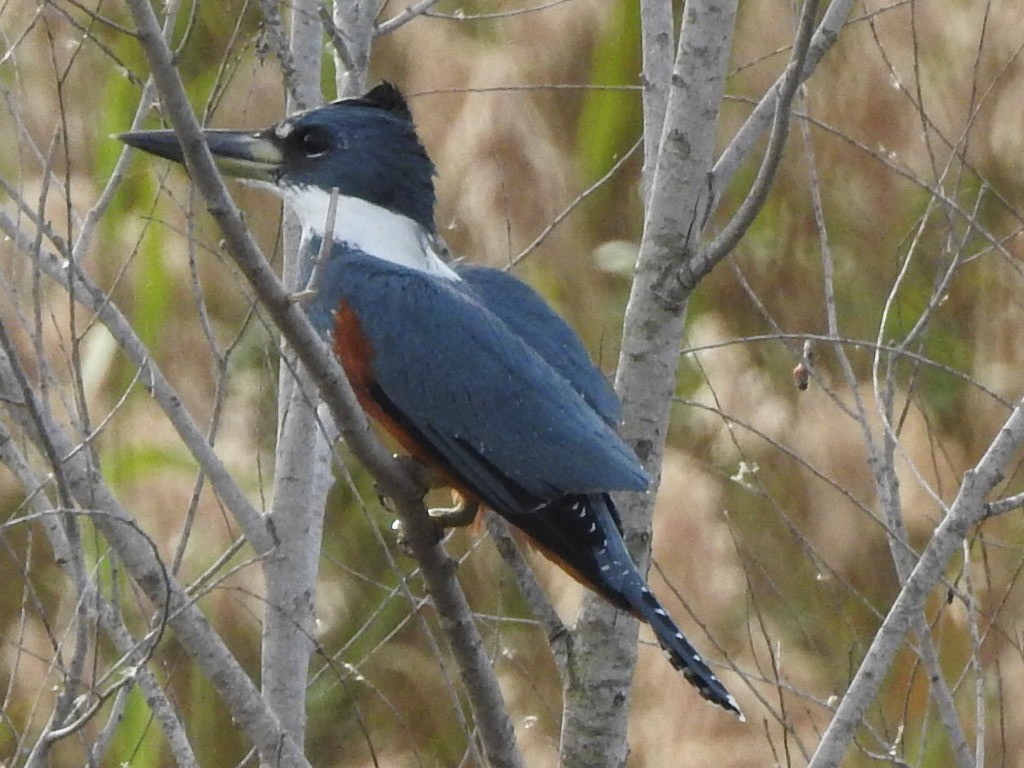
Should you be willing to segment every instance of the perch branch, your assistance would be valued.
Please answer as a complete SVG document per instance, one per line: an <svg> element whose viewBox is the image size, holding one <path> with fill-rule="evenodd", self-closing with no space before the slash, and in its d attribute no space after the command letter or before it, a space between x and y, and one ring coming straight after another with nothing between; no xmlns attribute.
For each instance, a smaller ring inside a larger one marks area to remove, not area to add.
<svg viewBox="0 0 1024 768"><path fill-rule="evenodd" d="M475 715L486 756L493 767L521 767L515 736L499 687L468 604L455 576L455 564L445 551L422 505L423 493L405 468L376 440L342 370L303 313L266 263L222 182L194 116L151 6L144 0L129 0L139 37L172 124L179 137L189 172L226 240L228 251L275 323L310 374L347 443L393 503L403 523L411 551L419 563L454 654Z"/></svg>

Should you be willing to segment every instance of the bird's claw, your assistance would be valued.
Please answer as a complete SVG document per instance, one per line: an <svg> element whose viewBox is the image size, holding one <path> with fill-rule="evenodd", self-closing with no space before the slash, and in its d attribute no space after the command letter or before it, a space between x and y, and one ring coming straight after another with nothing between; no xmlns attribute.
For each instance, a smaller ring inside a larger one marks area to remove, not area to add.
<svg viewBox="0 0 1024 768"><path fill-rule="evenodd" d="M428 513L432 521L440 528L466 527L474 521L479 510L479 504L458 496L457 503L450 507L428 508ZM395 460L401 463L420 487L428 489L441 487L437 477L423 464L411 456L395 455Z"/></svg>
<svg viewBox="0 0 1024 768"><path fill-rule="evenodd" d="M457 501L452 507L428 508L427 513L440 536L446 528L466 527L476 519L480 505L455 493ZM395 455L394 459L401 464L419 487L425 490L439 487L438 479L431 473L430 469L411 456ZM412 556L412 549L404 526L400 520L396 520L392 526L396 534L396 542L405 554ZM394 513L394 505L378 488L378 494L381 506Z"/></svg>
<svg viewBox="0 0 1024 768"><path fill-rule="evenodd" d="M445 508L428 508L428 515L436 530L438 536L440 537L446 528L465 527L471 524L475 519L479 510L479 503L460 498L459 503L451 507ZM396 543L403 553L410 557L414 556L413 548L410 544L405 527L400 519L396 519L391 525L396 535Z"/></svg>
<svg viewBox="0 0 1024 768"><path fill-rule="evenodd" d="M473 523L479 511L479 503L460 497L458 503L451 507L431 508L427 510L432 521L440 528L466 527Z"/></svg>

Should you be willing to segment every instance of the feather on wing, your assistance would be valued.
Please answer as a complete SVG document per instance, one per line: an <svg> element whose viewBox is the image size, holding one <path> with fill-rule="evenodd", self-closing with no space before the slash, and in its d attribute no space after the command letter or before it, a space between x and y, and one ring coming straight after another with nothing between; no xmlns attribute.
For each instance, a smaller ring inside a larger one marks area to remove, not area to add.
<svg viewBox="0 0 1024 768"><path fill-rule="evenodd" d="M470 287L376 259L360 252L339 247L324 271L320 294L334 294L334 307L344 301L356 315L374 356L371 365L384 409L391 409L419 433L436 455L485 502L506 513L523 513L525 504L539 504L568 494L645 489L649 481L635 455L573 384L481 301ZM543 318L520 330L543 336L547 331Z"/></svg>

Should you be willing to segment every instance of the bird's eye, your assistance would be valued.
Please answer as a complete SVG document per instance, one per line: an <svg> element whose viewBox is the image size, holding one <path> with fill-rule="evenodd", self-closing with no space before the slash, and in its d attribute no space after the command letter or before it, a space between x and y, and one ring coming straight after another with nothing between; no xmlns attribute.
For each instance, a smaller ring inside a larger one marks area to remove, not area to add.
<svg viewBox="0 0 1024 768"><path fill-rule="evenodd" d="M300 130L292 139L305 157L316 157L322 155L329 149L330 145L329 139L325 131L316 127L310 127Z"/></svg>

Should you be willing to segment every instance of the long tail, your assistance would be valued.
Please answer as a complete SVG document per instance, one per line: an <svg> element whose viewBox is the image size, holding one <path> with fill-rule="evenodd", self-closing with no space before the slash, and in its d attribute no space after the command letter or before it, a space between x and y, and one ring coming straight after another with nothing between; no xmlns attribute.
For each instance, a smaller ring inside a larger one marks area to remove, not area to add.
<svg viewBox="0 0 1024 768"><path fill-rule="evenodd" d="M648 587L629 554L622 537L618 513L607 493L566 497L540 511L510 518L513 523L522 529L554 560L585 585L597 592L614 605L633 614L650 625L669 660L706 699L745 719L735 700L688 641Z"/></svg>
<svg viewBox="0 0 1024 768"><path fill-rule="evenodd" d="M639 600L635 608L636 613L651 626L660 644L673 666L682 673L704 698L735 714L742 721L746 720L734 698L706 664L702 657L688 641L672 619L662 607L651 591L645 585L640 587Z"/></svg>

